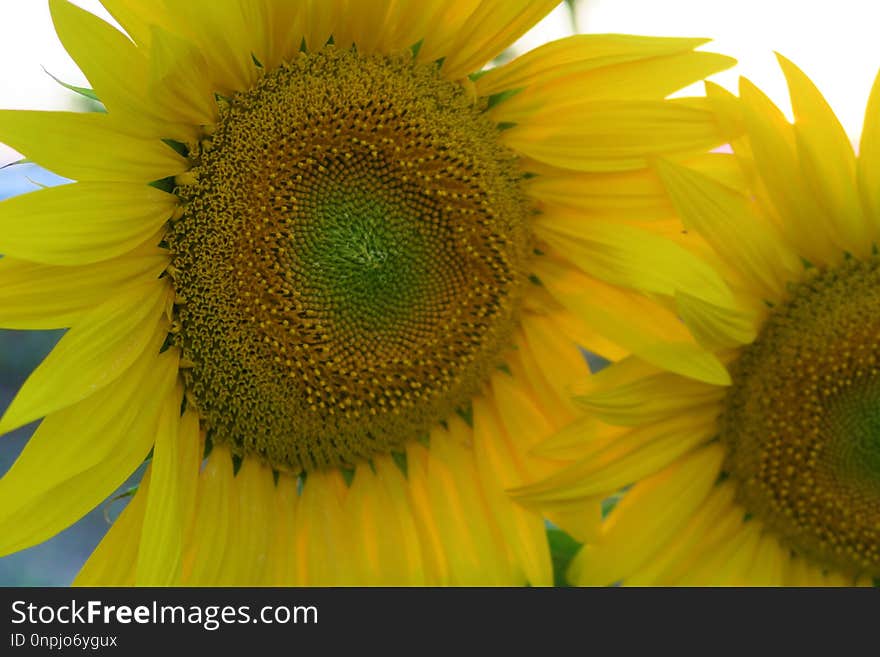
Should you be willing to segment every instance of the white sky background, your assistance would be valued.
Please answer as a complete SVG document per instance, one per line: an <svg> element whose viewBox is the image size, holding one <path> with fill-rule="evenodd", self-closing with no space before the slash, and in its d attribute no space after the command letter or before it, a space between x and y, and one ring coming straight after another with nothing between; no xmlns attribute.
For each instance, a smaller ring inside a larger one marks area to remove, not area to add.
<svg viewBox="0 0 880 657"><path fill-rule="evenodd" d="M715 42L704 48L731 55L741 62L736 68L710 78L734 91L740 74L750 78L787 112L789 107L785 86L772 51L777 50L797 63L820 87L854 141L858 140L867 97L880 62L880 38L876 37L880 18L880 0L579 0L578 22L581 33L619 32L651 35L712 37ZM63 80L80 86L86 82L55 37L46 0L0 0L0 108L68 109L76 96L58 86L43 72L41 65ZM519 44L518 50L527 49L571 32L568 12L561 6ZM76 4L107 17L97 0L76 0ZM13 160L13 154L0 144L0 165ZM701 93L701 85L687 90L695 94Z"/></svg>

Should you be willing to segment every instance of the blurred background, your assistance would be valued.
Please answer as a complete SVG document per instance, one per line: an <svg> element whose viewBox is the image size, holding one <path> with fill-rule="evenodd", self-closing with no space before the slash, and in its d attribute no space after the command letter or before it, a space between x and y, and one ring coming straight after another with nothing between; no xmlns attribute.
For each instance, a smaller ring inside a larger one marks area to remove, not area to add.
<svg viewBox="0 0 880 657"><path fill-rule="evenodd" d="M866 101L880 62L880 39L876 39L876 28L880 23L880 2L860 0L644 0L574 0L561 5L499 59L505 59L572 32L711 37L715 42L703 48L737 57L739 65L710 79L734 91L741 75L754 81L790 116L787 92L773 53L774 49L796 62L822 90L853 142L858 143ZM87 87L87 82L56 39L45 0L0 0L0 108L90 111L89 101L57 84L46 72L69 84ZM125 503L112 498L69 529L46 543L0 559L0 586L67 586ZM0 413L8 405L21 383L57 341L62 332L0 331ZM64 180L29 163L0 168L0 200L44 185L58 184ZM0 438L0 476L12 465L34 427L27 427ZM21 155L0 143L0 167L19 160ZM73 0L77 4L110 20L97 0ZM701 93L701 84L683 91L684 95ZM139 480L137 473L119 492Z"/></svg>

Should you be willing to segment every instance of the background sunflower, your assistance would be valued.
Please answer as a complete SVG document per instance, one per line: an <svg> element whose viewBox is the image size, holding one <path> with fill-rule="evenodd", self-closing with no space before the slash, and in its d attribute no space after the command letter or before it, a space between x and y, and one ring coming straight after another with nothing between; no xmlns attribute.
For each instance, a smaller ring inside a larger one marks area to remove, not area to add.
<svg viewBox="0 0 880 657"><path fill-rule="evenodd" d="M880 77L874 82L857 155L822 94L799 68L780 55L779 61L790 88L795 117L793 126L755 85L743 78L738 99L718 87L708 87L722 123L729 127L735 155L729 157L744 177L733 185L666 161L657 162L662 178L682 218L681 242L689 242L722 274L733 295L725 307L699 302L685 286L676 293L677 312L705 349L719 355L730 372L729 380L710 385L656 368L635 356L612 365L584 386L582 404L602 420L579 436L556 437L540 448L548 453L565 447L578 461L546 481L521 490L524 500L549 507L615 495L614 504L596 535L589 537L569 572L577 584L835 586L870 585L880 577L880 374L880 259L880 198L877 193L880 155Z"/></svg>

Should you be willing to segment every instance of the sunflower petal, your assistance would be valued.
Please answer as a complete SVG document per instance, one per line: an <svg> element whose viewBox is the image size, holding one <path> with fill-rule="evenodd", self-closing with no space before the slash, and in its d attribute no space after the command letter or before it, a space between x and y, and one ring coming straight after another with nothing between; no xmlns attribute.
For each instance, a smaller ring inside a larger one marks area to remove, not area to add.
<svg viewBox="0 0 880 657"><path fill-rule="evenodd" d="M566 75L546 75L544 80L536 81L494 106L490 111L490 116L499 123L528 123L532 115L552 112L563 113L574 107L581 107L586 103L625 101L659 101L672 93L717 71L732 66L736 61L726 56L705 52L686 52L600 68L588 68L583 71L573 71Z"/></svg>
<svg viewBox="0 0 880 657"><path fill-rule="evenodd" d="M867 106L859 150L857 177L859 190L866 212L873 222L874 230L880 230L880 74L874 82Z"/></svg>
<svg viewBox="0 0 880 657"><path fill-rule="evenodd" d="M609 66L687 52L706 43L708 39L652 37L611 34L596 35L575 35L545 44L503 65L490 70L475 82L478 93L483 97L566 76Z"/></svg>
<svg viewBox="0 0 880 657"><path fill-rule="evenodd" d="M306 2L278 2L274 0L260 0L257 4L262 11L257 16L261 19L265 36L264 42L258 45L258 49L254 54L263 65L265 70L273 70L283 62L292 59L299 49L304 37L302 24L304 19L303 14L303 6Z"/></svg>
<svg viewBox="0 0 880 657"><path fill-rule="evenodd" d="M134 495L110 528L77 575L73 583L74 586L135 586L135 570L147 499L149 494L149 479L150 471L148 467Z"/></svg>
<svg viewBox="0 0 880 657"><path fill-rule="evenodd" d="M7 554L46 540L77 520L117 489L145 458L153 442L158 420L159 402L173 385L177 371L176 353L155 354L162 341L153 338L150 353L144 353L128 374L117 385L106 387L80 403L46 418L31 438L10 470L0 481L0 554Z"/></svg>
<svg viewBox="0 0 880 657"><path fill-rule="evenodd" d="M719 408L711 403L700 408L691 408L687 414L669 417L661 421L634 429L595 453L570 465L541 481L512 491L513 495L524 503L535 505L565 501L587 500L597 497L606 497L621 489L657 472L682 457L686 453L713 437L717 431L715 420Z"/></svg>
<svg viewBox="0 0 880 657"><path fill-rule="evenodd" d="M137 557L136 584L146 586L167 586L179 584L182 571L183 517L180 493L180 471L186 464L182 463L179 431L182 390L178 388L170 390L162 402L151 465L152 473L153 494L148 497L143 524L141 541Z"/></svg>
<svg viewBox="0 0 880 657"><path fill-rule="evenodd" d="M756 169L779 215L786 239L798 246L798 251L817 264L831 263L836 256L833 237L828 230L827 222L801 172L796 152L796 146L793 128L778 109L766 95L746 79L740 79L740 96L742 100L744 122L747 129ZM803 226L810 226L810 230L804 230Z"/></svg>
<svg viewBox="0 0 880 657"><path fill-rule="evenodd" d="M204 56L192 43L157 26L152 26L152 41L150 63L149 87L151 94L166 110L167 114L182 123L192 123L202 125L215 123L219 115L219 111L210 81L205 77L205 71L208 67Z"/></svg>
<svg viewBox="0 0 880 657"><path fill-rule="evenodd" d="M101 0L101 4L120 25L135 43L144 48L149 47L151 41L150 37L151 33L150 26L154 24L162 24L167 22L167 18L160 3L154 2L146 3L141 0Z"/></svg>
<svg viewBox="0 0 880 657"><path fill-rule="evenodd" d="M351 541L351 528L344 511L344 497L348 491L340 473L336 471L310 472L304 485L298 506L295 551L297 558L297 586L342 586L357 580L357 555L350 551Z"/></svg>
<svg viewBox="0 0 880 657"><path fill-rule="evenodd" d="M742 310L723 308L682 292L677 292L675 296L676 307L681 318L699 344L713 351L730 348L735 348L749 344L756 338L763 317Z"/></svg>
<svg viewBox="0 0 880 657"><path fill-rule="evenodd" d="M468 18L457 34L446 55L441 72L450 79L458 79L480 69L483 65L491 60L541 20L558 4L558 0L481 0L479 5Z"/></svg>
<svg viewBox="0 0 880 657"><path fill-rule="evenodd" d="M186 584L192 586L217 586L220 581L230 538L231 515L234 510L231 506L231 490L233 475L232 457L227 447L223 445L215 445L209 455L199 476L195 510L190 538L184 557L183 566L183 579Z"/></svg>
<svg viewBox="0 0 880 657"><path fill-rule="evenodd" d="M535 263L535 272L553 296L574 313L586 319L599 333L656 366L686 376L717 385L729 385L730 378L724 365L712 354L695 343L685 327L675 315L641 295L593 280L542 258ZM642 317L638 326L631 322L631 317Z"/></svg>
<svg viewBox="0 0 880 657"><path fill-rule="evenodd" d="M129 286L157 279L168 264L168 256L157 249L152 254L132 255L88 265L65 267L39 264L7 257L0 259L0 327L8 329L52 329L69 327L90 310Z"/></svg>
<svg viewBox="0 0 880 657"><path fill-rule="evenodd" d="M733 305L733 297L727 285L715 269L682 247L662 237L636 227L609 222L587 219L578 213L559 213L541 215L535 222L535 231L538 236L553 246L583 271L604 281L637 291L673 296L679 289L712 303L726 307Z"/></svg>
<svg viewBox="0 0 880 657"><path fill-rule="evenodd" d="M499 140L516 152L547 164L578 171L621 171L644 168L654 156L708 150L720 144L722 140L714 116L703 104L692 99L680 99L672 101L589 101L567 105L561 111L551 105L499 134Z"/></svg>
<svg viewBox="0 0 880 657"><path fill-rule="evenodd" d="M97 95L113 116L121 119L123 114L131 125L150 123L146 118L152 114L151 104L146 93L147 60L144 54L121 32L103 20L65 0L48 0L56 30L64 47L86 76ZM159 126L151 122L151 130Z"/></svg>
<svg viewBox="0 0 880 657"><path fill-rule="evenodd" d="M376 472L368 465L361 466L357 470L345 501L345 512L352 522L352 535L356 543L358 575L356 581L368 585L424 585L426 573L423 568L419 546L414 540L416 533L402 480L402 473L389 457L383 456L375 461ZM387 482L397 490L397 496L393 497Z"/></svg>
<svg viewBox="0 0 880 657"><path fill-rule="evenodd" d="M852 253L863 257L871 254L871 245L877 234L870 230L863 213L855 182L856 158L848 136L821 93L803 72L787 59L777 54L777 58L788 83L795 120L795 132L800 163L807 183L828 217L832 217L839 244Z"/></svg>
<svg viewBox="0 0 880 657"><path fill-rule="evenodd" d="M779 298L784 295L788 282L796 279L803 269L798 257L775 232L772 225L758 220L754 215L746 198L737 192L697 172L670 162L661 160L657 162L657 168L672 200L679 212L685 228L697 230L723 259L745 275L758 289L763 298Z"/></svg>
<svg viewBox="0 0 880 657"><path fill-rule="evenodd" d="M280 474L275 490L275 496L273 526L274 530L269 550L267 568L264 574L263 585L280 586L292 586L296 583L295 574L296 555L294 551L297 505L298 501L297 486L297 478L288 474Z"/></svg>
<svg viewBox="0 0 880 657"><path fill-rule="evenodd" d="M189 168L188 161L158 139L148 139L127 134L107 114L45 111L0 110L0 141L27 155L29 159L64 177L86 181L149 182L181 173Z"/></svg>
<svg viewBox="0 0 880 657"><path fill-rule="evenodd" d="M146 285L141 285L115 297L93 310L61 339L53 350L33 372L23 385L0 421L0 435L46 415L72 405L94 394L122 376L155 340L168 292L165 283L157 281Z"/></svg>
<svg viewBox="0 0 880 657"><path fill-rule="evenodd" d="M640 482L629 491L608 518L602 537L597 543L587 546L573 560L569 575L570 580L577 585L610 584L624 579L664 546L677 531L683 526L704 501L718 477L725 450L718 444L702 448L683 458L659 473Z"/></svg>
<svg viewBox="0 0 880 657"><path fill-rule="evenodd" d="M225 558L224 575L228 583L237 586L247 586L261 580L266 569L270 543L270 532L272 525L271 511L274 492L274 480L270 467L254 458L244 458L232 484L232 496L235 501L235 512L232 519L232 533L228 540L227 553Z"/></svg>
<svg viewBox="0 0 880 657"><path fill-rule="evenodd" d="M0 203L0 251L5 255L51 265L83 265L114 257L130 251L157 233L158 229L170 218L178 202L178 198L150 186L128 183L100 183L86 182L49 188L10 198Z"/></svg>
<svg viewBox="0 0 880 657"><path fill-rule="evenodd" d="M665 372L643 376L632 381L618 385L603 385L604 380L622 366L618 362L594 376L593 381L595 389L575 398L579 404L604 422L625 426L637 426L651 423L721 399L726 392L724 388L710 385L674 374Z"/></svg>
<svg viewBox="0 0 880 657"><path fill-rule="evenodd" d="M503 381L494 381L496 410L483 398L474 399L474 433L476 462L492 515L500 525L506 541L511 547L524 578L531 586L547 586L553 583L552 569L544 522L540 515L531 510L516 505L504 491L509 488L520 485L530 473L523 457L529 448L521 442L539 440L547 437L552 431L545 420L519 390ZM508 414L514 411L515 418Z"/></svg>
<svg viewBox="0 0 880 657"><path fill-rule="evenodd" d="M522 575L515 571L510 554L493 516L476 467L473 450L469 445L473 440L472 430L461 418L453 417L448 422L449 430L439 429L432 432L428 451L418 444L408 449L408 461L414 466L409 476L415 480L414 487L423 487L427 494L423 505L414 500L414 509L423 526L431 524L436 530L435 535L441 544L441 556L444 561L448 579L442 584L463 585L509 585L523 582ZM423 458L426 462L423 468L419 464Z"/></svg>
<svg viewBox="0 0 880 657"><path fill-rule="evenodd" d="M217 92L228 93L251 88L257 79L258 72L251 55L259 49L259 41L264 35L262 29L253 22L257 14L248 10L248 3L240 0L227 0L218 3L213 0L188 0L184 2L172 2L167 0L164 4L170 24L178 28L181 36L192 39L196 50L206 54L207 65L203 75Z"/></svg>

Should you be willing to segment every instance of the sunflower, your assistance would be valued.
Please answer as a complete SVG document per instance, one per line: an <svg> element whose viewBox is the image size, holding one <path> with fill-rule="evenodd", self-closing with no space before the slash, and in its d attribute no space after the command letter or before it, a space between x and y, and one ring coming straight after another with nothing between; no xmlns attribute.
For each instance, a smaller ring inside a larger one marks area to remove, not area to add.
<svg viewBox="0 0 880 657"><path fill-rule="evenodd" d="M719 368L691 340L670 351L639 334L617 335L617 325L641 300L635 292L661 264L652 253L659 238L620 223L620 217L666 213L669 205L646 163L657 154L702 164L705 151L724 141L705 99L664 100L669 93L733 62L727 57L693 50L704 40L581 35L550 43L491 71L480 69L552 9L557 0L428 2L103 0L125 33L64 0L49 1L56 29L107 111L93 114L2 111L0 139L75 183L12 198L0 205L0 326L23 329L70 328L26 382L0 421L0 433L45 418L0 486L0 553L6 554L48 539L101 502L146 461L143 481L75 581L80 584L551 584L553 577L544 519L512 502L504 491L557 469L558 460L534 457L531 447L582 414L569 400L568 385L589 374L579 346L610 357L647 350L660 363L690 352L690 368L717 376ZM678 269L652 290L669 295L673 281L712 281L713 272L682 249Z"/></svg>
<svg viewBox="0 0 880 657"><path fill-rule="evenodd" d="M582 403L602 420L578 436L566 431L537 450L548 455L567 447L575 462L545 481L518 491L528 503L554 506L616 495L616 505L576 558L568 575L577 584L690 585L776 585L805 586L869 584L880 575L880 304L880 77L870 98L858 156L825 99L800 69L780 56L795 116L793 126L758 88L743 79L738 98L710 84L708 94L733 139L733 160L739 170L725 180L669 161L658 161L658 168L692 245L724 278L736 303L716 306L699 299L685 286L676 292L677 312L703 347L727 365L730 379L715 385L681 376L632 356L605 370L580 390Z"/></svg>

